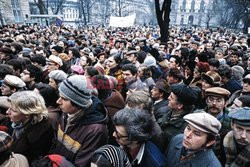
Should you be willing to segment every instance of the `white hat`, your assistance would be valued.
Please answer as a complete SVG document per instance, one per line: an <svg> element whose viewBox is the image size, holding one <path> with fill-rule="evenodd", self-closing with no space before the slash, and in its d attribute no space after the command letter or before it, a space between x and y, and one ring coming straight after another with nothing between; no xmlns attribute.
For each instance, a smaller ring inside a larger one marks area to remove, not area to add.
<svg viewBox="0 0 250 167"><path fill-rule="evenodd" d="M25 82L23 80L16 76L12 75L6 75L4 79L4 83L5 81L8 85L18 88L22 88L26 86Z"/></svg>
<svg viewBox="0 0 250 167"><path fill-rule="evenodd" d="M147 67L156 66L156 61L154 57L152 56L147 56L144 61L143 64L145 64Z"/></svg>
<svg viewBox="0 0 250 167"><path fill-rule="evenodd" d="M52 55L50 56L49 57L48 61L52 62L51 61L58 64L60 67L64 64L63 63L61 59L61 58L58 57L54 55Z"/></svg>

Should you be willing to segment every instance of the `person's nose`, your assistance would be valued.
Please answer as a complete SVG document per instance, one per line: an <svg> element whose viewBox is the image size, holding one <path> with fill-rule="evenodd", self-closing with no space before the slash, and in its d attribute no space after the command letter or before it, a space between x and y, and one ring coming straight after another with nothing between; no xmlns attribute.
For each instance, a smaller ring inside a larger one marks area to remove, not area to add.
<svg viewBox="0 0 250 167"><path fill-rule="evenodd" d="M60 96L56 102L57 104L61 104L61 98Z"/></svg>
<svg viewBox="0 0 250 167"><path fill-rule="evenodd" d="M187 138L191 138L192 132L193 131L189 131L186 135Z"/></svg>
<svg viewBox="0 0 250 167"><path fill-rule="evenodd" d="M242 135L241 133L241 138L245 139L246 137L246 130L243 130Z"/></svg>
<svg viewBox="0 0 250 167"><path fill-rule="evenodd" d="M6 114L10 115L11 111L10 112L10 107L6 112Z"/></svg>

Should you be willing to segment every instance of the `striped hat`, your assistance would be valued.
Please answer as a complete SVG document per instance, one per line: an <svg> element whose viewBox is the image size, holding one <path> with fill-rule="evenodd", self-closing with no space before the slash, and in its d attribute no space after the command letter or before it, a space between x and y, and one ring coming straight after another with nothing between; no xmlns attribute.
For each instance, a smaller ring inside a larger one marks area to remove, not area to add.
<svg viewBox="0 0 250 167"><path fill-rule="evenodd" d="M8 134L6 132L0 131L0 153L5 151L9 149L11 146L13 142L13 141L12 137Z"/></svg>
<svg viewBox="0 0 250 167"><path fill-rule="evenodd" d="M101 155L105 157L112 165L112 167L131 167L131 165L128 158L126 154L121 148L111 145L104 145L94 152L94 156L97 155Z"/></svg>

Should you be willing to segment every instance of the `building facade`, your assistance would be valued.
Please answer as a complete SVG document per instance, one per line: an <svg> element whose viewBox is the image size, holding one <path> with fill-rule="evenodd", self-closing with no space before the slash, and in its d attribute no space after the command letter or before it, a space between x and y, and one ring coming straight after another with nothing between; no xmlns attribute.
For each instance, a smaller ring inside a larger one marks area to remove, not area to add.
<svg viewBox="0 0 250 167"><path fill-rule="evenodd" d="M0 23L1 25L8 24L18 23L22 24L26 22L29 18L30 12L29 2L26 0L1 0L0 3L0 18L1 22Z"/></svg>
<svg viewBox="0 0 250 167"><path fill-rule="evenodd" d="M171 15L170 24L174 25L191 26L198 26L200 27L213 26L217 24L217 17L215 17L213 9L213 5L214 5L212 0L173 0L172 2L171 11Z"/></svg>

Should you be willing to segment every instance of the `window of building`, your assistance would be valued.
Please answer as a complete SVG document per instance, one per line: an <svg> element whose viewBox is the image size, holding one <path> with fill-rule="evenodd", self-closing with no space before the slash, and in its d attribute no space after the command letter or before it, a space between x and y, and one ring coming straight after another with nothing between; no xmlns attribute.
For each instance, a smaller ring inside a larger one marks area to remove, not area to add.
<svg viewBox="0 0 250 167"><path fill-rule="evenodd" d="M183 25L184 23L184 15L181 15L181 18L180 25Z"/></svg>
<svg viewBox="0 0 250 167"><path fill-rule="evenodd" d="M182 11L185 12L186 10L186 0L183 0L182 5Z"/></svg>
<svg viewBox="0 0 250 167"><path fill-rule="evenodd" d="M201 0L200 5L200 12L204 12L205 7L205 3L204 0Z"/></svg>
<svg viewBox="0 0 250 167"><path fill-rule="evenodd" d="M191 5L191 12L194 12L195 10L195 0L192 0Z"/></svg>
<svg viewBox="0 0 250 167"><path fill-rule="evenodd" d="M11 3L13 11L14 17L16 22L22 22L23 20L21 9L19 0L11 0Z"/></svg>

